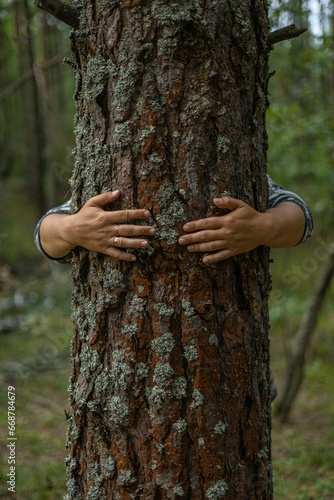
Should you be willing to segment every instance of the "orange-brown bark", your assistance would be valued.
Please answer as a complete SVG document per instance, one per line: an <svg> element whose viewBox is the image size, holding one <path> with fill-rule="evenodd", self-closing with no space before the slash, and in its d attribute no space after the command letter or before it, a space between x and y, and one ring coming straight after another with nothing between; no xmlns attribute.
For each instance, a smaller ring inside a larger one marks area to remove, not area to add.
<svg viewBox="0 0 334 500"><path fill-rule="evenodd" d="M259 499L271 497L270 420L268 372L268 324L267 297L269 286L267 250L262 248L216 265L204 266L199 255L191 254L176 243L185 221L215 214L211 199L227 191L260 210L266 209L266 145L265 122L267 74L266 36L267 18L265 2L229 4L201 0L173 3L156 0L130 2L85 2L81 10L80 30L72 35L77 77L76 164L73 179L73 203L76 210L91 196L106 190L121 188L122 197L116 208L148 207L157 231L147 250L138 251L136 263L129 264L79 250L74 259L73 317L75 324L72 376L70 390L72 410L69 420L68 498L98 499Z"/></svg>

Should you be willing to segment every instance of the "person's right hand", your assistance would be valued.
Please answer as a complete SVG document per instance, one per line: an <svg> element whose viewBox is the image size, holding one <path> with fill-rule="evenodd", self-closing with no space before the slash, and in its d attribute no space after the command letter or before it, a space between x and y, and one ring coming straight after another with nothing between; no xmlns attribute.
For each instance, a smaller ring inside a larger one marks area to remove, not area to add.
<svg viewBox="0 0 334 500"><path fill-rule="evenodd" d="M63 237L73 249L76 246L82 246L88 250L105 254L124 261L136 261L136 256L131 253L120 250L130 248L146 248L149 242L145 239L132 238L134 236L151 236L155 234L155 229L151 226L124 224L125 221L129 221L135 219L144 219L150 217L150 212L145 209L110 211L103 210L104 205L111 203L117 199L120 195L120 190L111 192L107 192L91 198L86 203L76 214L70 215L64 218Z"/></svg>

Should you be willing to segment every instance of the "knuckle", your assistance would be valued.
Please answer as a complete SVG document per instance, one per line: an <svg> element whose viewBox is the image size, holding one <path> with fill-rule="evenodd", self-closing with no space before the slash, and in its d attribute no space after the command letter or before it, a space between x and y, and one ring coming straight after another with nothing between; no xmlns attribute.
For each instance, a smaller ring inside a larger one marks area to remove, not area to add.
<svg viewBox="0 0 334 500"><path fill-rule="evenodd" d="M116 252L114 248L109 248L105 251L106 255L112 256L110 257L114 257L116 256Z"/></svg>
<svg viewBox="0 0 334 500"><path fill-rule="evenodd" d="M106 213L103 211L101 211L97 216L97 224L101 226L105 225L106 221Z"/></svg>
<svg viewBox="0 0 334 500"><path fill-rule="evenodd" d="M236 221L234 217L233 216L229 216L225 222L225 226L226 225L230 228L234 227L236 223Z"/></svg>
<svg viewBox="0 0 334 500"><path fill-rule="evenodd" d="M210 242L209 245L209 249L210 251L214 251L215 250L215 246L213 242Z"/></svg>
<svg viewBox="0 0 334 500"><path fill-rule="evenodd" d="M122 257L123 252L120 251L116 249L113 249L112 256L113 257L118 260L123 260Z"/></svg>
<svg viewBox="0 0 334 500"><path fill-rule="evenodd" d="M233 221L230 219L226 219L228 220L224 221L224 225L223 229L225 234L229 232L231 232L231 231L233 227Z"/></svg>
<svg viewBox="0 0 334 500"><path fill-rule="evenodd" d="M122 221L126 221L129 220L130 216L129 214L129 210L125 210L121 212L121 219Z"/></svg>

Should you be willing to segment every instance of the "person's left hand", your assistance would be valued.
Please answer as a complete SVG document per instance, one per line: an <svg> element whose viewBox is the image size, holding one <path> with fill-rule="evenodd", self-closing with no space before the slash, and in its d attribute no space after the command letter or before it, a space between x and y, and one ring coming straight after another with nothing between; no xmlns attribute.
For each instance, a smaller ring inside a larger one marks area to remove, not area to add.
<svg viewBox="0 0 334 500"><path fill-rule="evenodd" d="M189 222L184 225L183 229L188 233L179 238L180 245L188 245L187 249L191 252L216 252L203 258L204 263L214 263L251 250L264 243L266 232L268 229L266 214L258 212L242 201L234 198L225 197L213 199L213 203L219 208L224 209L229 209L231 212L225 215L207 218Z"/></svg>

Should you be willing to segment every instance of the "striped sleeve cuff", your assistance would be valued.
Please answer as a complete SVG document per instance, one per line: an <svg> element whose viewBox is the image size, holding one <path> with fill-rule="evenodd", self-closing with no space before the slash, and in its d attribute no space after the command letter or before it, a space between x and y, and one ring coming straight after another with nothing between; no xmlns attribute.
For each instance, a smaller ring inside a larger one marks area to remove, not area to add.
<svg viewBox="0 0 334 500"><path fill-rule="evenodd" d="M313 231L314 226L313 221L313 217L310 209L306 203L299 196L294 193L290 191L285 190L282 186L276 183L268 176L269 188L269 207L273 208L281 203L286 202L292 202L297 204L303 211L305 218L305 224L304 233L301 239L298 244L300 244L308 239L311 235Z"/></svg>
<svg viewBox="0 0 334 500"><path fill-rule="evenodd" d="M34 241L37 248L40 252L50 260L63 264L68 264L71 260L72 252L65 256L61 258L54 258L47 254L44 250L41 244L40 235L40 229L42 221L50 214L66 214L71 215L71 199L64 204L51 209L39 220L34 231Z"/></svg>

